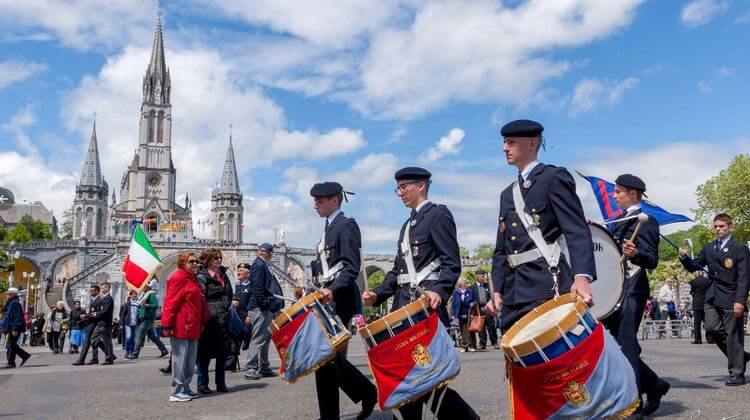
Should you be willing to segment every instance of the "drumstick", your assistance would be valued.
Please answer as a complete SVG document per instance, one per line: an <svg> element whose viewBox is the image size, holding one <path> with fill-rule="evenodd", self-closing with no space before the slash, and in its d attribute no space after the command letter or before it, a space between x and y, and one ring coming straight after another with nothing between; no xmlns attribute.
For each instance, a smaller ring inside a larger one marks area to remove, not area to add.
<svg viewBox="0 0 750 420"><path fill-rule="evenodd" d="M637 215L638 224L633 232L633 233L629 239L630 242L634 242L636 238L643 223L648 220L648 215L644 213L641 213ZM628 258L623 254L620 259L620 263L622 263Z"/></svg>

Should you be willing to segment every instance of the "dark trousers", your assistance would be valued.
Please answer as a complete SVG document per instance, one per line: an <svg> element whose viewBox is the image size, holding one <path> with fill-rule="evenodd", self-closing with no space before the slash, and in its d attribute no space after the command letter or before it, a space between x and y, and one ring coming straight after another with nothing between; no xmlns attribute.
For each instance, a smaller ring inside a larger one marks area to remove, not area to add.
<svg viewBox="0 0 750 420"><path fill-rule="evenodd" d="M27 359L31 355L21 348L18 344L18 337L13 337L12 333L7 335L7 361L8 365L16 366L15 360L17 355L23 359Z"/></svg>
<svg viewBox="0 0 750 420"><path fill-rule="evenodd" d="M480 347L485 347L487 344L487 338L489 334L489 340L491 345L497 345L498 339L497 332L495 322L495 316L489 314L485 315L485 319L484 328L479 334Z"/></svg>
<svg viewBox="0 0 750 420"><path fill-rule="evenodd" d="M437 413L437 419L475 419L479 418L475 411L469 406L457 392L447 387L445 387L435 392L430 409L434 414L437 409L438 402L442 393L446 393ZM428 403L431 393L429 393L413 402L407 404L400 408L399 410L404 420L418 420L423 418L422 415L423 406Z"/></svg>
<svg viewBox="0 0 750 420"><path fill-rule="evenodd" d="M472 348L476 348L476 341L474 333L470 332L468 328L468 318L459 318L459 324L461 335L461 346L465 349Z"/></svg>
<svg viewBox="0 0 750 420"><path fill-rule="evenodd" d="M693 317L694 324L693 322L694 334L694 341L700 343L702 342L702 334L701 330L702 328L702 324L705 318L705 313L703 309L694 309L693 312L694 319Z"/></svg>
<svg viewBox="0 0 750 420"><path fill-rule="evenodd" d="M198 386L208 386L209 384L208 368L211 360L215 358L215 383L217 387L226 387L225 376L226 355L222 355L218 357L214 358L199 354L198 357Z"/></svg>
<svg viewBox="0 0 750 420"><path fill-rule="evenodd" d="M657 374L640 359L641 348L638 342L637 334L643 315L647 298L630 294L626 294L619 310L607 318L603 322L613 336L620 345L621 349L633 368L640 393L645 393L649 396L656 396L660 390L660 380Z"/></svg>
<svg viewBox="0 0 750 420"><path fill-rule="evenodd" d="M93 331L91 341L93 349L93 360L98 360L98 349L101 348L105 354L105 361L114 361L115 357L113 351L111 328L112 327L102 322L101 321Z"/></svg>
<svg viewBox="0 0 750 420"><path fill-rule="evenodd" d="M358 403L364 399L375 400L377 396L377 388L358 369L347 360L345 355L337 353L334 359L319 368L315 373L315 379L320 416L322 420L339 419L339 387L353 402Z"/></svg>
<svg viewBox="0 0 750 420"><path fill-rule="evenodd" d="M93 332L95 328L95 324L90 324L85 327L85 334L84 338L77 361L81 363L85 363L86 356L91 346ZM92 361L98 361L98 354L96 350L93 350Z"/></svg>
<svg viewBox="0 0 750 420"><path fill-rule="evenodd" d="M726 355L728 362L728 369L731 376L744 376L746 361L750 358L750 354L744 351L744 314L740 317L735 317L732 310L720 308L708 303L704 307L705 314L706 330L707 337L711 337L722 352Z"/></svg>

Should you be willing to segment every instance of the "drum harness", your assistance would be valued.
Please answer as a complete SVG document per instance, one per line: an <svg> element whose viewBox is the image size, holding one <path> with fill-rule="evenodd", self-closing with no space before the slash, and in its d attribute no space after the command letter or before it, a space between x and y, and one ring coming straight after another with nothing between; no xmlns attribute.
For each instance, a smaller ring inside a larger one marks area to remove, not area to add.
<svg viewBox="0 0 750 420"><path fill-rule="evenodd" d="M410 228L414 221L412 218L405 227L404 236L401 245L401 250L407 269L407 274L400 274L397 279L399 285L410 284L410 302L415 301L417 293L424 294L424 289L419 286L424 280L437 280L439 277L439 269L442 264L442 260L440 256L418 271L416 270L410 240Z"/></svg>
<svg viewBox="0 0 750 420"><path fill-rule="evenodd" d="M515 182L513 188L513 199L515 208L523 226L537 248L518 254L508 255L508 259L509 265L513 268L534 260L542 256L548 265L548 270L553 279L553 285L552 289L555 293L555 298L559 297L559 270L558 266L562 250L564 239L562 235L551 244L547 243L544 238L538 222L524 210L526 205L521 192L519 183Z"/></svg>

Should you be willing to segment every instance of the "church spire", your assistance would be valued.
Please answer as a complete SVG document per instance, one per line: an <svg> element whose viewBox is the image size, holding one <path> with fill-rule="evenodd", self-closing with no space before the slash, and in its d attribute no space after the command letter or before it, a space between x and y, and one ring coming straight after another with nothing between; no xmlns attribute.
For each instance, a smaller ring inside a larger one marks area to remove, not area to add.
<svg viewBox="0 0 750 420"><path fill-rule="evenodd" d="M143 89L144 101L156 104L166 105L170 104L170 98L171 82L168 68L167 68L165 59L162 27L161 12L159 12L152 48L151 57L147 71L143 81Z"/></svg>
<svg viewBox="0 0 750 420"><path fill-rule="evenodd" d="M102 186L103 180L98 150L96 131L96 122L94 121L91 135L79 183L80 186L89 186L98 187Z"/></svg>
<svg viewBox="0 0 750 420"><path fill-rule="evenodd" d="M238 178L233 147L231 129L230 125L230 131L229 142L224 167L222 178L220 186L220 190L222 193L237 194L241 194Z"/></svg>

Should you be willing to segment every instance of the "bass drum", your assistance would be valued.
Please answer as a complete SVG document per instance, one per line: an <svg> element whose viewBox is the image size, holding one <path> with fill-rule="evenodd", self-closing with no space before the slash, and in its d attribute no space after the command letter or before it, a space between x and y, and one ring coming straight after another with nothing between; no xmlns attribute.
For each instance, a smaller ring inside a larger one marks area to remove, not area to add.
<svg viewBox="0 0 750 420"><path fill-rule="evenodd" d="M598 224L590 222L589 225L592 237L596 271L596 280L591 285L592 293L595 304L589 311L598 319L604 319L620 308L624 292L625 273L621 258L621 252L611 233L604 227Z"/></svg>

